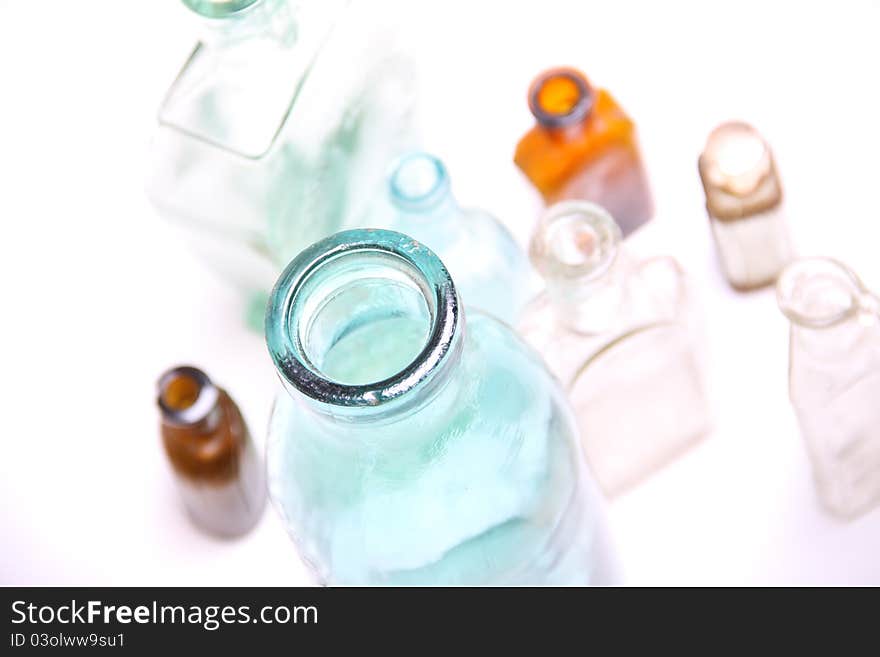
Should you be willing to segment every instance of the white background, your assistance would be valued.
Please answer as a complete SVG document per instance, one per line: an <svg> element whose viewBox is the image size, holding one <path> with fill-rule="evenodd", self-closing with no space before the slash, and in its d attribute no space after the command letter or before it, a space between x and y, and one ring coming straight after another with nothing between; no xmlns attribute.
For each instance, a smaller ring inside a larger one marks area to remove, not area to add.
<svg viewBox="0 0 880 657"><path fill-rule="evenodd" d="M879 288L877 176L880 171L879 4L870 2L553 2L432 1L422 3L431 28L423 39L429 147L446 159L462 203L486 207L502 218L525 243L541 204L510 161L516 140L531 124L524 93L533 74L550 65L574 64L615 95L637 121L657 203L657 218L629 244L639 254L675 254L694 277L706 310L716 430L702 445L608 508L629 581L637 584L880 583L880 510L847 525L824 515L817 502L806 457L786 396L787 327L770 291L737 296L724 285L713 253L695 161L708 131L721 120L743 117L763 131L775 149L786 192L790 222L800 253L834 255L851 264L869 284ZM159 444L153 382L165 367L182 361L200 365L238 401L260 443L277 380L261 339L241 327L237 298L196 261L146 202L143 191L144 167L157 104L193 44L193 25L178 1L0 2L0 275L3 310L0 373L0 583L113 584L303 584L311 581L273 511L268 510L256 531L239 541L220 542L201 535L183 515Z"/></svg>

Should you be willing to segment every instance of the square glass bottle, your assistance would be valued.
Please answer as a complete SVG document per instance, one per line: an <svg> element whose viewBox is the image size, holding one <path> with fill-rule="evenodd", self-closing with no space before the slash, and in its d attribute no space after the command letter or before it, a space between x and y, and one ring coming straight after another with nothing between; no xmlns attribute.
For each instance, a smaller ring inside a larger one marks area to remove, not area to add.
<svg viewBox="0 0 880 657"><path fill-rule="evenodd" d="M729 122L718 126L709 136L698 163L713 235L722 268L730 285L741 292L773 284L781 270L792 257L792 249L782 208L783 192L771 150L761 135L751 126L742 122Z"/></svg>
<svg viewBox="0 0 880 657"><path fill-rule="evenodd" d="M192 248L249 302L251 324L261 328L267 294L278 274L295 254L312 242L347 225L356 225L375 195L383 189L386 163L414 145L415 72L394 10L401 4L392 0L182 0L194 13L201 38L161 103L148 178L148 194L160 213L180 227Z"/></svg>
<svg viewBox="0 0 880 657"><path fill-rule="evenodd" d="M880 504L880 298L868 290L856 275L842 263L826 258L804 258L795 261L784 269L777 284L778 305L791 323L790 340L789 392L812 463L820 499L830 512L842 518L853 518Z"/></svg>
<svg viewBox="0 0 880 657"><path fill-rule="evenodd" d="M592 201L605 208L614 216L625 237L653 216L653 202L636 135L635 124L606 90L592 87L582 72L572 68L559 68L545 71L532 82L528 97L529 107L536 120L535 126L524 135L517 145L514 161L540 192L548 204L570 199Z"/></svg>
<svg viewBox="0 0 880 657"><path fill-rule="evenodd" d="M546 280L546 290L527 307L518 330L538 350L566 389L578 417L584 450L599 482L609 496L625 491L701 439L711 428L702 367L701 319L691 298L684 271L674 259L663 256L635 262L622 247L620 230L608 212L593 203L568 201L554 205L545 212L532 239L530 253L534 265Z"/></svg>

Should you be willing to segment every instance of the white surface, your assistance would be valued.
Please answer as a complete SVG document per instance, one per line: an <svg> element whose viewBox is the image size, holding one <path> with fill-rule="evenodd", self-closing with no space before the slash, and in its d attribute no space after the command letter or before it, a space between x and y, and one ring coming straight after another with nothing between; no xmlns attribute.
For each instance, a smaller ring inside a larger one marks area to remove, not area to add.
<svg viewBox="0 0 880 657"><path fill-rule="evenodd" d="M753 121L774 146L787 195L790 219L800 253L834 255L850 263L871 286L880 287L880 210L876 207L880 103L878 80L880 5L869 2L810 4L751 2L435 2L423 3L432 27L423 42L431 84L424 93L432 108L428 144L447 160L460 199L495 211L525 241L540 205L511 162L515 141L532 123L525 104L526 84L544 66L566 63L582 67L595 83L608 87L637 120L657 202L658 218L631 242L641 254L676 254L694 276L706 307L717 430L700 447L610 506L611 521L631 583L880 583L880 511L846 525L824 515L817 503L804 450L786 398L787 328L770 291L738 297L725 286L715 264L695 160L709 129L728 117ZM273 511L268 511L257 531L239 542L218 542L200 535L182 515L158 439L153 382L164 367L181 361L199 364L236 398L260 441L276 381L261 338L240 326L238 300L195 261L147 203L142 192L143 165L158 102L191 46L191 27L177 1L14 2L0 0L0 213L4 227L0 253L4 313L0 350L3 451L0 457L0 583L147 584L299 584L311 581Z"/></svg>

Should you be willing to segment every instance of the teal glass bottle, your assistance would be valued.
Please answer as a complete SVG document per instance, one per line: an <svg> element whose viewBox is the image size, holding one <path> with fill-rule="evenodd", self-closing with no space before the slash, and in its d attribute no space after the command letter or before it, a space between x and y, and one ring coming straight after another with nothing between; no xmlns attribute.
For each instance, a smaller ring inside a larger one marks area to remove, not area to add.
<svg viewBox="0 0 880 657"><path fill-rule="evenodd" d="M161 103L147 182L148 194L160 213L180 226L196 252L252 303L254 323L262 328L266 297L279 273L295 254L316 240L355 223L384 185L384 166L411 146L415 136L415 71L391 0L184 0L200 30L200 40Z"/></svg>
<svg viewBox="0 0 880 657"><path fill-rule="evenodd" d="M267 344L284 388L278 396L270 422L267 453L270 494L302 556L322 583L410 585L497 584L600 584L617 581L602 517L602 502L578 447L577 427L560 388L539 359L504 323L477 311L465 314L449 273L438 258L420 242L394 231L367 229L340 232L305 249L285 270L271 294L266 321Z"/></svg>
<svg viewBox="0 0 880 657"><path fill-rule="evenodd" d="M439 256L450 272L465 306L477 308L513 325L528 300L531 268L527 257L503 224L492 215L480 209L462 208L453 196L448 173L444 163L434 156L423 152L413 152L399 158L391 168L388 179L388 193L376 203L368 225L386 228L407 234L424 244Z"/></svg>

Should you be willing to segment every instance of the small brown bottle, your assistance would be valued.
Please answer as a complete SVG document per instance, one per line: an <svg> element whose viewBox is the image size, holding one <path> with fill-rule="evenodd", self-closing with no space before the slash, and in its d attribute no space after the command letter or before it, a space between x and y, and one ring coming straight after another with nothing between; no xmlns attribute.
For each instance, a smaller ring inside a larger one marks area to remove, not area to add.
<svg viewBox="0 0 880 657"><path fill-rule="evenodd" d="M537 124L518 142L514 161L541 193L548 205L563 200L586 200L596 203L610 212L626 237L653 216L653 203L636 136L635 124L606 90L593 88L581 72L571 68L559 68L545 71L534 80L529 91L529 106Z"/></svg>
<svg viewBox="0 0 880 657"><path fill-rule="evenodd" d="M784 216L782 187L770 147L757 130L747 123L736 121L721 124L711 132L697 163L706 198L706 207L722 268L729 283L735 290L746 291L773 284L781 271L794 256Z"/></svg>
<svg viewBox="0 0 880 657"><path fill-rule="evenodd" d="M244 534L257 522L265 505L266 493L262 466L242 416L237 406L224 390L214 385L204 372L194 367L180 366L166 371L158 381L158 404L162 414L161 433L165 451L170 461L186 508L194 522L203 529L213 534L228 537Z"/></svg>

